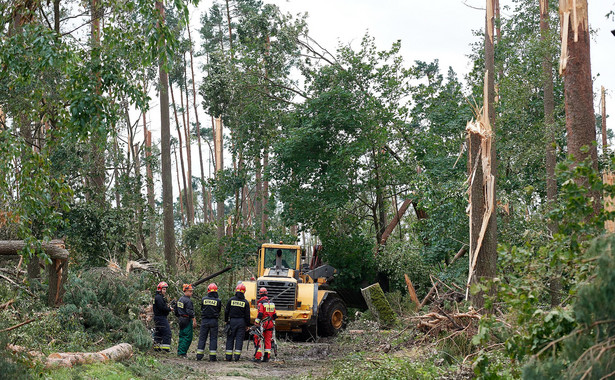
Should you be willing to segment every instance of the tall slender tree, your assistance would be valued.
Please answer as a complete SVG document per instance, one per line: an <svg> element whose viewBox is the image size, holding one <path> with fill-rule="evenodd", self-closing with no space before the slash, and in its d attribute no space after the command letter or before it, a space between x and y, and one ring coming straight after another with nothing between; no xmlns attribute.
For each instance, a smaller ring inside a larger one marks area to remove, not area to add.
<svg viewBox="0 0 615 380"><path fill-rule="evenodd" d="M175 247L175 237L173 211L173 196L172 173L170 142L171 141L168 89L169 85L168 80L168 74L164 66L164 61L160 59L158 71L159 71L160 116L161 120L161 161L163 204L164 253L167 267L173 274L176 270ZM156 1L155 6L159 13L159 24L164 24L165 16L164 6L162 1Z"/></svg>

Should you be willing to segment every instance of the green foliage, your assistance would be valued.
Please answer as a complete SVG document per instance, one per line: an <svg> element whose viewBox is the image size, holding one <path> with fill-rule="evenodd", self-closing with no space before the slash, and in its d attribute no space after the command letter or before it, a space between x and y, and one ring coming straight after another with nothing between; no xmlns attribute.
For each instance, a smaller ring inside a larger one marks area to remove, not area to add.
<svg viewBox="0 0 615 380"><path fill-rule="evenodd" d="M574 314L574 321L577 326L574 331L567 335L556 345L554 340L549 346L545 346L544 354L533 358L524 369L524 377L529 379L546 378L557 378L574 379L585 375L596 379L610 376L615 369L615 353L612 344L615 339L615 324L612 318L615 312L615 237L611 235L593 240L587 256L597 258L595 279L581 286L573 306Z"/></svg>
<svg viewBox="0 0 615 380"><path fill-rule="evenodd" d="M65 304L58 310L59 317L64 326L72 326L89 334L108 334L113 341L125 341L134 345L140 349L147 349L151 347L152 343L151 337L144 325L138 318L142 309L151 302L151 293L144 290L154 282L148 274L132 275L125 277L103 268L82 272L79 276L71 275L66 286L67 290L64 299Z"/></svg>
<svg viewBox="0 0 615 380"><path fill-rule="evenodd" d="M77 264L88 267L106 265L104 260L112 257L121 260L125 251L127 242L133 239L135 231L131 230L132 220L132 212L127 210L114 208L106 211L91 203L81 203L73 206L65 216L69 226L63 231L66 236L66 242L71 249L72 257Z"/></svg>
<svg viewBox="0 0 615 380"><path fill-rule="evenodd" d="M404 274L408 275L412 283L419 298L424 297L432 285L429 277L433 270L432 266L425 262L425 256L420 254L421 246L418 242L391 240L378 255L375 260L380 271L387 273L390 280L389 284L391 289L397 289L403 292L407 292Z"/></svg>
<svg viewBox="0 0 615 380"><path fill-rule="evenodd" d="M442 370L429 361L414 361L404 357L384 356L368 360L368 354L362 353L356 353L335 364L331 372L327 375L327 379L355 379L359 378L368 380L385 379L434 379L439 378L443 374Z"/></svg>
<svg viewBox="0 0 615 380"><path fill-rule="evenodd" d="M371 242L369 238L359 233L358 231L352 232L348 235L336 234L332 230L329 234L321 235L322 243L325 248L322 253L323 260L335 268L340 272L336 275L334 286L346 289L351 289L370 284L376 276L376 264L374 260L374 253L371 249Z"/></svg>

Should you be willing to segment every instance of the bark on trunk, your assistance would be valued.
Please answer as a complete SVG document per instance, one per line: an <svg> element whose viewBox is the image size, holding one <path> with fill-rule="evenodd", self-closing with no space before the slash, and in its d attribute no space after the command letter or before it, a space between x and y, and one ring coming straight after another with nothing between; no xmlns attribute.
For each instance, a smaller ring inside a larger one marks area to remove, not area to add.
<svg viewBox="0 0 615 380"><path fill-rule="evenodd" d="M183 182L184 190L182 193L181 186L179 190L181 207L181 208L187 222L187 227L191 226L189 211L184 214L184 206L188 209L187 194L187 184L183 153L183 143L182 134L178 117L176 105L172 85L169 88L173 105L174 114L176 123L176 128L178 135L179 146L176 150L179 150L180 155L181 177Z"/></svg>
<svg viewBox="0 0 615 380"><path fill-rule="evenodd" d="M267 205L269 194L269 183L266 178L263 180L262 195L261 199L262 205L261 233L264 236L266 236L267 230L268 213L267 212ZM267 149L264 150L263 165L263 169L262 171L264 175L267 171L269 155Z"/></svg>
<svg viewBox="0 0 615 380"><path fill-rule="evenodd" d="M200 165L201 182L201 186L203 206L203 220L206 221L208 220L208 199L205 185L204 164L202 150L200 127L197 104L194 69L193 49L190 29L189 25L187 28L189 40L190 47L189 51L193 93L193 104L195 116L196 126L196 131L198 144Z"/></svg>
<svg viewBox="0 0 615 380"><path fill-rule="evenodd" d="M171 273L176 273L175 250L175 237L173 211L173 197L171 168L170 136L169 100L168 97L168 74L160 61L159 68L161 127L161 161L162 181L163 203L163 217L164 221L163 226L164 232L164 251L167 268ZM164 8L161 1L156 1L155 5L164 23Z"/></svg>
<svg viewBox="0 0 615 380"><path fill-rule="evenodd" d="M602 145L603 155L606 156L608 152L608 145L607 130L606 121L607 113L606 115L605 94L605 90L604 86L601 86L601 121L602 141Z"/></svg>
<svg viewBox="0 0 615 380"><path fill-rule="evenodd" d="M396 213L395 217L387 227L382 235L380 242L381 245L385 245L388 238L399 223L404 214L412 202L413 201L409 199L405 199L401 207Z"/></svg>
<svg viewBox="0 0 615 380"><path fill-rule="evenodd" d="M216 152L216 178L220 176L223 169L223 127L222 120L219 116L216 120L215 148ZM217 199L217 234L219 239L223 238L225 233L224 222L224 199Z"/></svg>
<svg viewBox="0 0 615 380"><path fill-rule="evenodd" d="M490 168L493 179L493 198L491 202L496 203L495 194L495 184L497 168L495 149L495 121L494 102L495 98L494 85L494 0L486 0L486 8L485 57L486 80L485 89L485 107L487 111L487 119L491 126L491 143ZM480 249L476 253L475 264L475 273L472 277L474 281L480 282L495 277L497 269L497 213L494 206L493 211L489 217ZM472 219L471 234L472 250L478 246L480 233L483 228L483 217L489 206L486 202L484 185L488 185L482 180L484 176L482 165L478 164L472 185L471 194ZM481 143L481 136L476 133L470 133L470 140L472 167L481 160L479 150ZM477 308L482 308L484 304L484 296L482 292L472 296L472 303Z"/></svg>
<svg viewBox="0 0 615 380"><path fill-rule="evenodd" d="M590 59L590 39L588 25L588 11L587 0L561 0L560 5L560 14L562 18L562 59L560 63L560 68L564 77L564 90L568 151L573 157L577 164L588 158L591 160L591 166L597 171L598 167L595 120ZM593 206L595 213L599 212L601 193L594 191L589 191L588 196L593 198ZM588 184L587 178L579 178L576 183L587 188Z"/></svg>
<svg viewBox="0 0 615 380"><path fill-rule="evenodd" d="M151 131L147 130L146 113L143 111L143 123L145 146L146 168L146 180L148 207L149 208L148 215L148 226L150 235L149 238L149 243L150 247L154 247L156 245L155 222L155 203L154 188L153 173L150 162L151 158L151 150L152 146L151 137Z"/></svg>
<svg viewBox="0 0 615 380"><path fill-rule="evenodd" d="M106 138L105 134L100 132L98 128L92 129L91 142L92 166L91 178L90 176L91 190L93 199L99 206L104 207L105 203L105 154ZM92 54L91 58L95 63L100 60L100 18L102 13L102 9L98 0L91 0L91 38ZM100 93L100 88L101 84L100 73L96 72L92 74L96 77L98 84L95 92ZM100 112L103 110L97 110Z"/></svg>
<svg viewBox="0 0 615 380"><path fill-rule="evenodd" d="M551 209L556 199L557 193L557 186L555 174L556 159L555 152L556 143L555 136L554 111L554 89L552 71L552 58L547 47L544 53L542 64L543 76L543 96L546 148L545 152L547 207ZM549 9L548 0L540 0L540 21L541 41L547 46L546 42L549 37ZM552 308L560 304L561 279L558 273L558 269L554 267L554 272L549 281L550 301ZM557 226L554 222L548 222L548 228L553 235L557 231Z"/></svg>

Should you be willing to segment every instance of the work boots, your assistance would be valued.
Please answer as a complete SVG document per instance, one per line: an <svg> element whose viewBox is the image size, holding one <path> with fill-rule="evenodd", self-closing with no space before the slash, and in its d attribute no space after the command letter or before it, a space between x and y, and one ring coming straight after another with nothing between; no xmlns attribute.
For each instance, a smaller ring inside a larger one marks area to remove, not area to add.
<svg viewBox="0 0 615 380"><path fill-rule="evenodd" d="M234 356L234 361L237 362L239 361L240 357L240 355L236 354Z"/></svg>
<svg viewBox="0 0 615 380"><path fill-rule="evenodd" d="M196 356L196 360L199 361L201 361L203 359L204 355L202 354L197 354Z"/></svg>
<svg viewBox="0 0 615 380"><path fill-rule="evenodd" d="M210 362L214 362L218 360L217 359L216 355L209 355L209 360Z"/></svg>
<svg viewBox="0 0 615 380"><path fill-rule="evenodd" d="M232 354L226 354L225 356L225 360L229 362L232 361Z"/></svg>
<svg viewBox="0 0 615 380"><path fill-rule="evenodd" d="M269 355L267 352L263 357L262 362L268 362L269 360Z"/></svg>

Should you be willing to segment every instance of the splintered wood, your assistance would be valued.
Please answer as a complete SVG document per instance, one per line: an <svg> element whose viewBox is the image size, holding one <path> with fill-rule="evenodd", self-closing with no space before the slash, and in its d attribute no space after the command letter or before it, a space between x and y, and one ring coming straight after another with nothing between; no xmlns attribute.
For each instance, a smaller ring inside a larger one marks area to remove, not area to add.
<svg viewBox="0 0 615 380"><path fill-rule="evenodd" d="M565 71L568 60L568 36L570 28L572 27L574 38L573 37L574 42L578 42L579 26L583 30L588 30L587 0L559 0L560 27L561 35L561 53L559 67L560 76Z"/></svg>
<svg viewBox="0 0 615 380"><path fill-rule="evenodd" d="M481 319L481 315L474 310L463 313L455 312L457 313L447 313L443 310L439 308L439 312L432 312L416 317L418 321L416 328L424 332L437 336L440 331L464 330L468 328L472 325L472 321Z"/></svg>
<svg viewBox="0 0 615 380"><path fill-rule="evenodd" d="M469 261L470 263L467 283L466 300L469 295L469 288L476 266L479 254L490 218L495 208L495 179L492 174L491 167L493 132L488 118L489 113L488 104L485 100L488 98L487 91L488 73L486 71L484 81L484 105L481 110L475 110L477 119L467 123L466 130L469 135L469 140L472 141L472 136L478 136L480 140L479 156L473 164L473 168L469 178L469 185L468 189L469 197L469 204L468 204L470 227L470 237L473 236L472 225L473 216L472 197L472 186L475 180L477 180L476 176L478 165L481 165L482 173L482 190L484 193L484 213L482 219L480 231L475 246L472 243L472 238L470 240Z"/></svg>

